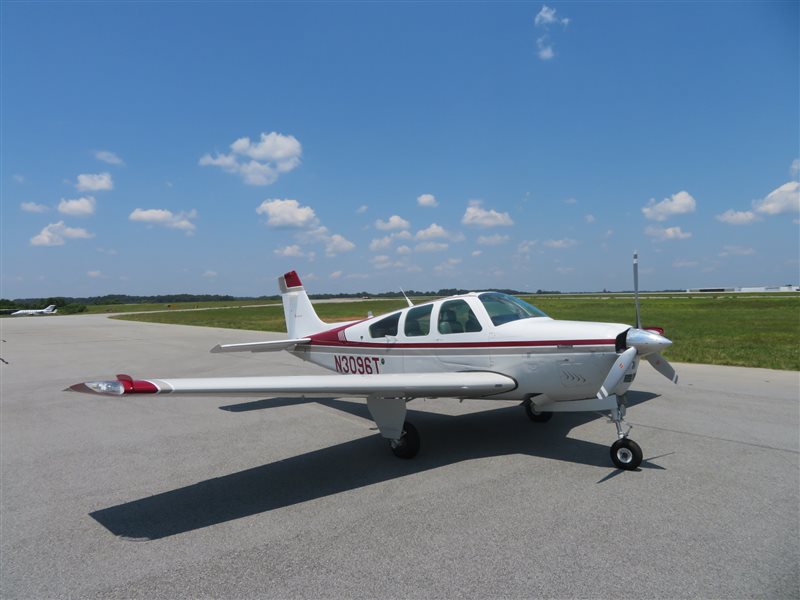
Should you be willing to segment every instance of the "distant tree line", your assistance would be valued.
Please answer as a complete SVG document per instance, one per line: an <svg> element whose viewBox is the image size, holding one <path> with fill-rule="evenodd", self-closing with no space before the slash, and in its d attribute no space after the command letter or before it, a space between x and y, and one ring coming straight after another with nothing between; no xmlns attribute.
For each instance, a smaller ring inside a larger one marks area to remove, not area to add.
<svg viewBox="0 0 800 600"><path fill-rule="evenodd" d="M42 298L0 299L0 313L21 309L40 309L52 304L56 305L60 313L84 312L89 305L161 304L212 302L261 301L280 302L280 295L260 296L241 296L210 294L169 294L146 296L119 294L111 294L102 296L82 297L56 297ZM398 291L376 292L361 291L349 293L337 293L309 294L310 298L320 300L346 298L358 299L363 298L379 299L384 298L396 298L400 295ZM477 290L468 290L461 288L445 288L433 291L405 290L407 297L442 297L463 294ZM527 292L511 289L498 289L493 291L515 295L560 295L561 291L539 289L535 292ZM633 293L633 290L625 290L617 293ZM678 292L683 290L661 290L665 292ZM598 293L596 292L580 292L584 293ZM612 293L604 290L603 293Z"/></svg>
<svg viewBox="0 0 800 600"><path fill-rule="evenodd" d="M280 295L262 296L242 296L207 294L167 294L146 296L119 294L110 294L102 296L82 297L56 297L40 298L0 299L0 310L21 309L38 309L53 304L62 312L68 312L67 307L73 307L72 312L82 312L86 310L86 306L95 305L152 304L161 304L238 301L280 301ZM384 292L373 292L362 291L353 293L319 294L310 294L311 299L365 298L395 298L399 296L398 291ZM456 288L446 288L435 291L406 290L406 295L410 297L433 296L449 296L467 293L472 290ZM524 294L528 293L510 289L495 290L510 294ZM561 293L537 290L537 294L546 294ZM77 310L78 306L83 306L83 310Z"/></svg>

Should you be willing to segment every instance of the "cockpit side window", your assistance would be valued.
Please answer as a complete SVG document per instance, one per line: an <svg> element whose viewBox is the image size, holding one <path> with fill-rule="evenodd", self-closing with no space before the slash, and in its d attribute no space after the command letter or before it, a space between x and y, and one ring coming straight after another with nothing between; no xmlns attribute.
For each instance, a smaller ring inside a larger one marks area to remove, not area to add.
<svg viewBox="0 0 800 600"><path fill-rule="evenodd" d="M412 308L407 312L404 327L404 331L405 335L410 337L417 336L424 336L430 334L430 319L433 305L429 304Z"/></svg>
<svg viewBox="0 0 800 600"><path fill-rule="evenodd" d="M537 308L513 296L496 292L489 292L480 294L479 299L483 304L493 324L497 326L513 321L522 319L540 317L546 317L547 315Z"/></svg>
<svg viewBox="0 0 800 600"><path fill-rule="evenodd" d="M380 320L372 324L369 328L370 336L373 338L382 338L388 336L397 336L399 319L401 313L398 312Z"/></svg>
<svg viewBox="0 0 800 600"><path fill-rule="evenodd" d="M482 328L477 318L467 303L461 299L445 301L440 307L438 323L438 331L443 334L472 332L480 332Z"/></svg>

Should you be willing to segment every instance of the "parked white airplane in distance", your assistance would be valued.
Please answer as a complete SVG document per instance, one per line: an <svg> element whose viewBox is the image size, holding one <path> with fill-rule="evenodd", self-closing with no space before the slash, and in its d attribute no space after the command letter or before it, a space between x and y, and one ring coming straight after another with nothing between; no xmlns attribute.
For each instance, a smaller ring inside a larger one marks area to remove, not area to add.
<svg viewBox="0 0 800 600"><path fill-rule="evenodd" d="M642 451L622 426L626 410L625 395L635 377L640 358L645 358L664 376L677 383L675 370L659 353L671 345L660 328L641 328L638 298L638 258L634 254L634 282L636 290L636 325L555 320L519 298L496 292L474 292L415 305L383 315L345 323L328 324L319 319L296 272L285 273L279 280L289 339L217 346L210 352L260 352L282 350L338 373L318 376L279 376L135 380L127 375L117 375L117 381L94 381L73 385L68 390L121 396L126 394L289 395L305 397L365 397L371 415L396 457L413 458L420 448L420 437L415 427L406 420L406 403L416 398L444 397L521 401L530 420L546 423L554 412L607 411L616 426L618 439L610 446L611 460L620 469L635 470L642 462Z"/></svg>
<svg viewBox="0 0 800 600"><path fill-rule="evenodd" d="M57 310L56 305L50 305L43 309L31 309L19 310L12 313L11 312L11 316L28 316L49 315L56 314Z"/></svg>

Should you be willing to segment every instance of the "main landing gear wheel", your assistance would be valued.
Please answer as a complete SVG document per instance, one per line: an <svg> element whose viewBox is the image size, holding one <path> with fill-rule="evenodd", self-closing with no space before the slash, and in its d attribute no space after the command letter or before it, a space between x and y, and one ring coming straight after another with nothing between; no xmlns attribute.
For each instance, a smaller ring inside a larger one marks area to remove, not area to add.
<svg viewBox="0 0 800 600"><path fill-rule="evenodd" d="M397 458L410 459L417 455L420 448L420 437L416 428L410 423L406 421L403 426L403 434L399 440L390 440L390 446L392 451Z"/></svg>
<svg viewBox="0 0 800 600"><path fill-rule="evenodd" d="M532 401L529 401L524 404L526 414L530 420L539 423L544 423L548 421L552 418L553 414L552 412L541 412L534 410Z"/></svg>
<svg viewBox="0 0 800 600"><path fill-rule="evenodd" d="M610 447L610 453L612 460L616 467L623 470L635 470L640 466L643 456L640 446L635 442L627 438L620 438Z"/></svg>

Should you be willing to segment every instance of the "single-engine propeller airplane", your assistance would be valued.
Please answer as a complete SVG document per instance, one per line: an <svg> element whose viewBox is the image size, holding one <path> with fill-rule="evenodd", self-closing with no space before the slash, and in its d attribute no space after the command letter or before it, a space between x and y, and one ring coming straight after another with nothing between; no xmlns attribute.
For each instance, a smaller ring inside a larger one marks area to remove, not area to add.
<svg viewBox="0 0 800 600"><path fill-rule="evenodd" d="M370 414L395 455L401 458L414 458L420 447L420 437L415 427L406 420L406 403L415 398L453 397L463 399L520 400L530 420L546 423L554 412L607 411L616 426L618 439L610 447L611 460L619 469L636 470L642 461L642 451L623 426L626 409L625 394L635 378L640 358L644 358L660 373L677 383L675 369L659 354L671 345L660 328L642 328L639 313L638 282L638 255L634 255L636 325L553 320L535 307L511 295L495 292L473 292L414 305L384 315L343 323L328 324L320 320L295 270L278 278L289 339L217 346L210 352L261 352L282 350L338 373L334 375L164 379L134 379L128 375L117 375L116 381L92 381L73 385L68 390L118 396L130 394L262 395L276 394L306 397L365 397Z"/></svg>
<svg viewBox="0 0 800 600"><path fill-rule="evenodd" d="M36 316L56 314L57 310L56 305L50 305L43 309L24 309L15 311L11 313L11 316Z"/></svg>

